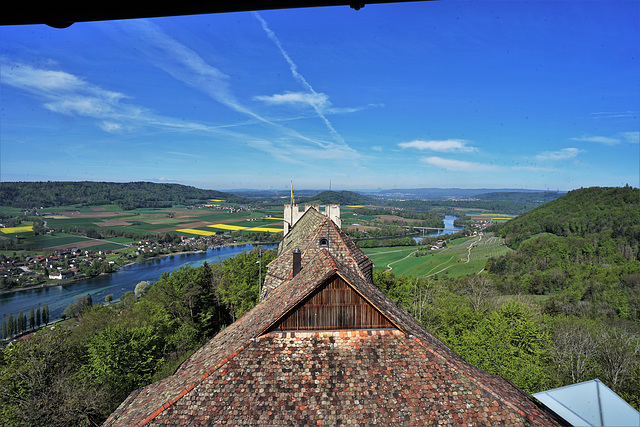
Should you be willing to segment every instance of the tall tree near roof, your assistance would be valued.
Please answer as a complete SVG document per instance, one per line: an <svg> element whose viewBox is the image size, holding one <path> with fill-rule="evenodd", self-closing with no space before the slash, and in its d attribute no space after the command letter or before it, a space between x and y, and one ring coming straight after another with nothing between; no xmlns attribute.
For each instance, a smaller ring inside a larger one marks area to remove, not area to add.
<svg viewBox="0 0 640 427"><path fill-rule="evenodd" d="M43 306L42 313L42 321L46 326L49 322L49 309L48 304L44 304Z"/></svg>

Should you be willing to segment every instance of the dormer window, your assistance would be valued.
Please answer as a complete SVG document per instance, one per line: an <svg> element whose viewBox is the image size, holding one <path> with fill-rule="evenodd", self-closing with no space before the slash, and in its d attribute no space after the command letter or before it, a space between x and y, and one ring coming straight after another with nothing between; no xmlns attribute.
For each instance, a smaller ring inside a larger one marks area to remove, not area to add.
<svg viewBox="0 0 640 427"><path fill-rule="evenodd" d="M324 238L324 237L319 239L319 244L318 244L320 248L328 248L329 246L329 242L328 238Z"/></svg>

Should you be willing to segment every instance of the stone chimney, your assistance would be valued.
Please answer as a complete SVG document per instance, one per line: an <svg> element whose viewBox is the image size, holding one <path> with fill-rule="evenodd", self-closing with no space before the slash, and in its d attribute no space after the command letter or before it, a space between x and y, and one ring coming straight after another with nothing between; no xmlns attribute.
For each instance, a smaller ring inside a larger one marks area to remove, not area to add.
<svg viewBox="0 0 640 427"><path fill-rule="evenodd" d="M299 248L296 248L293 252L293 277L294 277L300 272L301 268L301 252Z"/></svg>

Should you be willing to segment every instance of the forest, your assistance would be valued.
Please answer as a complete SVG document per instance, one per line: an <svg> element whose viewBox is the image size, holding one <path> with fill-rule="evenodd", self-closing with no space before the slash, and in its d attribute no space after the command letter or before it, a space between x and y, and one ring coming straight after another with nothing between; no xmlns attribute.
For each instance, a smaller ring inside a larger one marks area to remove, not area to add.
<svg viewBox="0 0 640 427"><path fill-rule="evenodd" d="M74 205L91 206L110 204L118 205L122 210L129 210L139 208L160 208L171 207L177 204L186 204L195 200L205 202L211 199L223 199L229 202L241 202L246 199L231 194L213 190L205 190L178 184L164 184L148 182L130 182L126 183L106 182L56 182L49 181L45 182L0 182L0 206L8 206L25 209L40 207L50 207Z"/></svg>
<svg viewBox="0 0 640 427"><path fill-rule="evenodd" d="M518 192L510 191L508 192L494 192L475 195L471 198L483 201L514 201L538 203L547 203L560 197L565 193L546 191L548 192Z"/></svg>
<svg viewBox="0 0 640 427"><path fill-rule="evenodd" d="M408 277L380 271L374 272L374 284L462 357L479 368L503 376L529 394L596 378L640 410L640 198L640 189L623 187L619 188L591 188L575 190L491 230L504 237L513 251L488 261L482 274L459 277ZM46 419L48 425L99 425L132 390L172 374L177 366L212 336L251 308L258 301L258 252L252 251L215 265L184 268L122 296L119 302L99 305L81 298L69 313L74 327L44 330L0 353L0 425L39 425ZM276 254L263 251L262 264L268 263Z"/></svg>

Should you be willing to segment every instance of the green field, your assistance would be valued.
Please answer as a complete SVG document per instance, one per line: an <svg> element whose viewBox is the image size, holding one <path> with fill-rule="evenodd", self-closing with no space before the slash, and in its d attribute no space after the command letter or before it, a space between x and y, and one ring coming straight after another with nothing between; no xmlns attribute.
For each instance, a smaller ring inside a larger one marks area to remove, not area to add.
<svg viewBox="0 0 640 427"><path fill-rule="evenodd" d="M415 277L420 276L427 276L446 275L450 277L457 277L470 274L476 274L482 271L488 259L505 254L512 250L504 245L504 240L491 234L487 235L457 239L448 242L448 247L443 249L429 252L424 256L413 256L422 247L400 247L368 248L362 250L372 259L375 265L375 270L390 270L395 274Z"/></svg>
<svg viewBox="0 0 640 427"><path fill-rule="evenodd" d="M85 237L61 233L54 235L45 235L31 236L22 240L22 245L29 250L43 250L61 246L70 247L82 243L82 249L89 249L94 251L99 250L117 250L125 248L125 243L131 242L131 239L121 238L116 238L107 241L103 240L98 240ZM87 244L87 242L94 242L94 244Z"/></svg>
<svg viewBox="0 0 640 427"><path fill-rule="evenodd" d="M54 235L44 235L32 236L24 239L22 243L25 247L32 250L39 249L46 249L58 246L67 245L73 245L80 242L85 242L92 239L85 237L61 233Z"/></svg>
<svg viewBox="0 0 640 427"><path fill-rule="evenodd" d="M137 242L137 240L125 237L112 237L108 239L109 241L118 243L123 244L131 244Z"/></svg>
<svg viewBox="0 0 640 427"><path fill-rule="evenodd" d="M101 250L105 251L106 250L121 250L126 248L126 246L120 244L114 243L102 243L101 244L99 240L96 240L96 245L84 248L82 249L85 250L90 250L94 252L100 251Z"/></svg>

